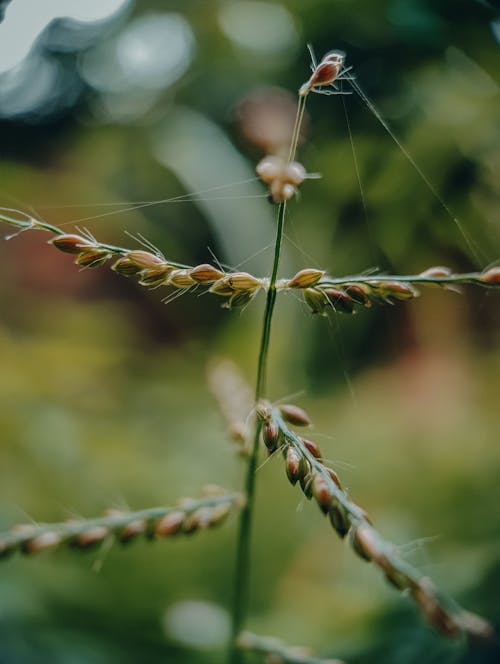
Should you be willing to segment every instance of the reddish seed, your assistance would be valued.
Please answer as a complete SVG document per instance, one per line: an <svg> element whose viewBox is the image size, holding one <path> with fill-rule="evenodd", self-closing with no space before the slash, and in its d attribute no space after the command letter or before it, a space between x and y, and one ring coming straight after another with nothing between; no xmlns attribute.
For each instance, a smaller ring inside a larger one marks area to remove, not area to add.
<svg viewBox="0 0 500 664"><path fill-rule="evenodd" d="M500 267L493 267L485 272L479 277L482 282L487 283L500 283Z"/></svg>
<svg viewBox="0 0 500 664"><path fill-rule="evenodd" d="M288 447L286 454L286 470L287 476L291 484L295 485L301 476L301 459L297 451L292 447Z"/></svg>
<svg viewBox="0 0 500 664"><path fill-rule="evenodd" d="M312 493L322 511L326 514L329 512L332 504L332 494L328 483L326 479L317 473L312 480Z"/></svg>
<svg viewBox="0 0 500 664"><path fill-rule="evenodd" d="M292 404L284 404L279 406L279 409L284 419L288 422L296 426L310 426L312 423L309 417L305 411L299 407Z"/></svg>
<svg viewBox="0 0 500 664"><path fill-rule="evenodd" d="M98 526L91 528L78 536L75 541L75 544L80 548L89 548L98 544L102 542L108 534L108 529L103 526Z"/></svg>
<svg viewBox="0 0 500 664"><path fill-rule="evenodd" d="M179 532L183 525L185 518L185 513L181 511L173 511L166 515L157 523L155 532L158 537L165 537L173 535Z"/></svg>
<svg viewBox="0 0 500 664"><path fill-rule="evenodd" d="M302 438L302 440L305 446L312 455L316 458L320 459L321 457L321 452L319 446L314 442L304 438Z"/></svg>
<svg viewBox="0 0 500 664"><path fill-rule="evenodd" d="M336 64L328 62L325 62L317 67L310 80L310 86L313 87L326 86L331 84L335 80L339 73L340 66Z"/></svg>
<svg viewBox="0 0 500 664"><path fill-rule="evenodd" d="M145 533L146 529L146 522L143 520L136 520L126 525L123 529L120 534L120 540L125 543L130 541L141 534Z"/></svg>
<svg viewBox="0 0 500 664"><path fill-rule="evenodd" d="M149 252L141 250L133 250L128 253L126 257L140 268L148 269L151 268L156 268L164 264L165 262L163 259Z"/></svg>
<svg viewBox="0 0 500 664"><path fill-rule="evenodd" d="M201 283L212 283L224 277L225 273L219 270L213 266L209 264L202 264L197 266L190 270L190 275L196 282Z"/></svg>
<svg viewBox="0 0 500 664"><path fill-rule="evenodd" d="M348 532L350 528L350 522L348 516L342 507L333 505L329 512L329 519L332 526L341 538L344 538Z"/></svg>
<svg viewBox="0 0 500 664"><path fill-rule="evenodd" d="M336 472L331 468L326 467L326 469L330 477L338 487L340 489L342 489L341 485L340 480Z"/></svg>
<svg viewBox="0 0 500 664"><path fill-rule="evenodd" d="M56 236L48 242L60 250L72 254L78 254L86 247L92 246L92 243L88 240L76 234L64 234Z"/></svg>
<svg viewBox="0 0 500 664"><path fill-rule="evenodd" d="M270 452L274 452L277 448L279 437L280 432L278 426L274 420L270 420L265 423L262 430L263 440L267 448Z"/></svg>

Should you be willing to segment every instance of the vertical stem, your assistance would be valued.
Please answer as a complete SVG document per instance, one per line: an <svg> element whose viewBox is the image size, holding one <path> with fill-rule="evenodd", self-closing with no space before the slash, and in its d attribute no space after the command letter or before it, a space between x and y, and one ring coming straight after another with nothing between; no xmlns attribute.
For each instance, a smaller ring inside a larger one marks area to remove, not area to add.
<svg viewBox="0 0 500 664"><path fill-rule="evenodd" d="M237 638L245 622L248 605L248 596L250 561L250 547L252 520L255 497L255 478L261 429L261 422L257 420L252 452L248 462L245 485L246 504L241 514L239 529L234 590L233 619L229 663L236 664L241 661L240 653L236 645ZM257 403L264 396L267 376L267 362L270 338L272 317L276 298L276 282L282 243L283 230L286 208L286 202L281 202L278 209L277 227L273 268L267 295L260 346L255 397Z"/></svg>
<svg viewBox="0 0 500 664"><path fill-rule="evenodd" d="M252 451L248 463L245 482L246 498L246 504L240 516L237 551L232 620L232 628L229 655L229 664L240 664L242 655L237 647L237 639L245 623L248 609L248 597L250 566L250 553L251 535L255 498L255 475L257 466L259 443L262 424L257 419ZM273 267L267 294L258 361L258 366L255 396L256 403L265 396L267 377L267 363L271 331L271 326L276 298L276 284L283 237L283 231L286 209L286 200L279 204L277 216L277 223ZM295 158L304 113L307 95L299 96L296 116L292 135L288 163Z"/></svg>

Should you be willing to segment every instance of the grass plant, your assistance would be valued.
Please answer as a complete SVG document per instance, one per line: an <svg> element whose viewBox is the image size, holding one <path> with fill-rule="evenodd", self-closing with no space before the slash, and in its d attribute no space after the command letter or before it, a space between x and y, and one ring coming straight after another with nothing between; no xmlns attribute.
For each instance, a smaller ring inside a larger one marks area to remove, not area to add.
<svg viewBox="0 0 500 664"><path fill-rule="evenodd" d="M445 637L491 638L492 629L486 620L458 606L439 590L429 578L407 562L396 547L385 539L374 526L368 514L354 502L343 487L336 468L326 463L317 444L296 433L295 428L312 426L309 416L295 404L273 404L267 386L268 361L276 299L283 294L300 294L312 314L323 316L333 313L352 314L358 309L413 300L420 295L420 287L435 286L448 290L459 290L463 284L492 289L500 287L500 268L494 267L474 272L456 273L447 267L433 266L413 275L382 274L337 276L312 267L306 267L288 278L279 278L280 259L289 201L295 197L299 186L309 176L296 157L307 98L310 93L329 95L341 94L338 84L351 78L339 52L334 52L315 65L311 77L300 87L295 124L286 155L268 155L258 164L257 173L269 189L270 200L276 207L276 229L273 260L269 276L257 276L241 271L230 271L207 263L193 266L176 262L152 245L130 248L102 243L87 231L69 233L32 215L9 208L0 208L0 220L21 232L38 230L51 234L50 243L57 250L73 255L78 267L92 269L108 265L119 275L137 280L145 288L167 289L166 302L182 293L208 292L223 299L225 308L245 308L261 290L266 295L258 354L251 433L244 428L238 432L246 465L246 475L243 496L211 487L201 499L184 499L172 508L161 507L127 513L111 511L100 518L52 524L21 525L0 536L0 555L5 558L16 551L30 555L67 544L76 548L87 548L108 541L126 542L140 536L155 539L192 532L218 524L233 510L240 510L235 567L231 638L228 650L229 663L238 664L249 651L265 656L268 662L300 662L307 664L339 660L320 660L304 649L289 648L275 639L247 633L251 564L250 553L254 519L257 469L262 449L272 456L282 454L289 483L299 486L306 498L314 500L337 535L346 540L356 556L376 566L392 586L412 599L430 625Z"/></svg>

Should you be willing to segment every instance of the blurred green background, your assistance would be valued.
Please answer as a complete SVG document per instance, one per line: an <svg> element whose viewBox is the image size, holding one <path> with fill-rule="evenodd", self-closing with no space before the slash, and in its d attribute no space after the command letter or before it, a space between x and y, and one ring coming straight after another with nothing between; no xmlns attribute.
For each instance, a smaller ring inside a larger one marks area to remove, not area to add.
<svg viewBox="0 0 500 664"><path fill-rule="evenodd" d="M332 48L344 49L358 79L460 221L476 256L454 223L374 117L354 95L344 99L355 148L365 203L364 209L341 97L311 97L301 161L323 179L304 183L299 200L290 204L282 276L304 267L322 266L338 276L372 268L412 274L433 265L448 265L458 271L482 268L500 258L499 201L500 128L498 87L500 19L493 3L470 0L287 0L281 2L109 0L11 0L0 25L0 205L31 211L52 223L85 226L101 240L137 247L126 233L144 235L172 259L191 264L217 259L264 275L269 273L275 212L254 176L255 163L289 121L289 97L309 77L308 41L320 56ZM81 271L47 245L45 233L26 233L0 245L0 523L2 530L28 520L57 521L74 515L91 516L110 506L140 509L195 494L208 482L241 489L244 467L226 438L225 425L206 383L206 364L215 356L230 356L253 384L263 304L262 295L242 312L222 310L217 297L184 296L165 306L160 290L147 291L105 269ZM314 437L336 466L355 500L369 511L377 527L456 599L498 625L500 581L499 437L500 337L499 294L468 288L463 295L429 289L414 303L363 311L352 317L312 318L301 302L285 297L278 302L271 349L270 398L292 398L308 409L315 422ZM187 538L82 554L60 551L33 559L11 558L0 566L0 664L52 663L219 662L230 600L236 533L235 517L221 529ZM377 571L354 557L286 479L278 457L259 470L249 628L359 663L496 662L498 647L443 642L421 620L409 601L386 586ZM223 186L186 202L160 204L126 211L132 202L164 199Z"/></svg>

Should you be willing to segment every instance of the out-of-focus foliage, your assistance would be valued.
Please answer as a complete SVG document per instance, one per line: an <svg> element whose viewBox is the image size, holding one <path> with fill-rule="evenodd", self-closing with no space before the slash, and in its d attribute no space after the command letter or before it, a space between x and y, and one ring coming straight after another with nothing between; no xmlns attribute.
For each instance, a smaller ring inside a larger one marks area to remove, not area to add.
<svg viewBox="0 0 500 664"><path fill-rule="evenodd" d="M99 239L138 246L123 233L143 234L170 258L192 264L216 258L235 267L241 262L263 276L269 269L273 225L273 210L256 181L199 194L194 200L125 210L131 202L159 200L248 180L261 153L242 126L244 101L269 85L295 92L309 74L308 41L319 55L335 47L345 50L358 79L456 215L475 248L475 259L459 230L373 116L354 95L344 98L354 143L366 209L362 202L341 98L312 97L308 103L308 134L299 154L309 172L322 172L322 180L306 182L289 212L284 273L318 265L337 275L376 268L409 274L440 263L461 271L489 264L500 256L498 185L500 156L498 65L499 16L488 2L411 0L219 1L74 2L11 0L0 28L0 205L34 210L53 224L86 225ZM230 355L254 381L262 298L240 314L221 310L213 299L188 295L164 306L161 291L146 291L104 269L80 271L45 243L44 234L24 234L0 245L0 525L95 514L110 506L142 508L194 493L207 481L239 490L243 467L225 439L224 425L204 381L206 364L216 354ZM272 399L306 390L300 401L313 416L323 451L332 459L357 502L368 509L378 527L463 604L499 624L500 558L498 407L500 365L498 296L467 289L463 296L429 289L418 302L363 312L353 318L314 319L292 298L279 303L273 332L270 383ZM30 560L15 558L0 565L0 663L219 662L226 621L218 609L229 605L236 531L232 520L224 528L183 541L146 543L89 554L59 552ZM287 483L278 457L260 469L254 551L251 629L309 645L352 662L494 662L499 652L443 642L422 624L409 605L338 542L321 517Z"/></svg>

